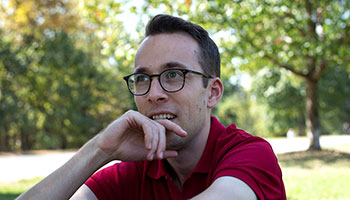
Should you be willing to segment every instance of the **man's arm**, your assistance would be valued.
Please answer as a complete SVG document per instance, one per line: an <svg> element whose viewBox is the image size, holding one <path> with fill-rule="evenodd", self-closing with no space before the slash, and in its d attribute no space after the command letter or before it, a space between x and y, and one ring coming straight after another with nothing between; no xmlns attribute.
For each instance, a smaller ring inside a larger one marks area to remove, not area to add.
<svg viewBox="0 0 350 200"><path fill-rule="evenodd" d="M99 152L96 147L95 140L91 140L86 144L66 163L61 167L44 179L37 184L32 188L26 192L21 195L18 199L68 199L96 170L104 164L103 157L100 157L102 152Z"/></svg>
<svg viewBox="0 0 350 200"><path fill-rule="evenodd" d="M83 184L70 199L71 200L98 200L94 193L93 193L87 185Z"/></svg>
<svg viewBox="0 0 350 200"><path fill-rule="evenodd" d="M129 111L113 122L104 130L88 142L65 164L22 195L17 199L36 200L46 199L55 200L69 199L78 189L94 172L105 164L113 160L132 161L160 159L173 157L177 157L177 152L172 150L166 150L166 141L165 136L167 130L182 137L186 136L186 132L178 125L168 120L153 120L135 111ZM89 192L91 190L82 186L82 191Z"/></svg>
<svg viewBox="0 0 350 200"><path fill-rule="evenodd" d="M198 195L191 199L194 200L214 200L218 199L229 200L227 199L234 200L256 200L257 198L253 190L244 182L234 177L228 176L224 176L217 179L204 191Z"/></svg>

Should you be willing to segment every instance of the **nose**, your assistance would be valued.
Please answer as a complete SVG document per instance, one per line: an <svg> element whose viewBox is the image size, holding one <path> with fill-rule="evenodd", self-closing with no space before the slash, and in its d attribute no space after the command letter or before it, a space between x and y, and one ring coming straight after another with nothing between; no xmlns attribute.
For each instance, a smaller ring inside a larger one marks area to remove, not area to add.
<svg viewBox="0 0 350 200"><path fill-rule="evenodd" d="M154 78L151 80L151 84L150 89L147 95L148 102L149 101L155 103L159 103L167 101L168 97L168 95L166 91L164 91L160 84L159 79L158 78Z"/></svg>

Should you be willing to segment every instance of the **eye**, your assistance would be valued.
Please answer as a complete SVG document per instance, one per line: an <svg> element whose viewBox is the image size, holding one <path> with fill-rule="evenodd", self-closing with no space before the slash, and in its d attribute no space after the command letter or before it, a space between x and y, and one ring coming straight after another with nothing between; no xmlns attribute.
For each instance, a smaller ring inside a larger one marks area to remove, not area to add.
<svg viewBox="0 0 350 200"><path fill-rule="evenodd" d="M164 72L164 77L167 79L173 79L181 77L182 75L181 71L177 70L171 70L167 71L165 74Z"/></svg>
<svg viewBox="0 0 350 200"><path fill-rule="evenodd" d="M135 74L134 77L136 83L142 83L148 81L149 77L144 74Z"/></svg>

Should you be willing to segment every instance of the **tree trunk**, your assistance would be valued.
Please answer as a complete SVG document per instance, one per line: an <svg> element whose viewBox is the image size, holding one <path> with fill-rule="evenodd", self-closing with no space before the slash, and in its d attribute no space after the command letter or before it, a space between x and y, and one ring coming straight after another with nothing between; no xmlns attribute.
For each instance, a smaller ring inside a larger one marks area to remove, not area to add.
<svg viewBox="0 0 350 200"><path fill-rule="evenodd" d="M13 150L11 149L10 138L11 140L9 133L9 127L4 124L2 129L1 127L0 130L0 151L9 151Z"/></svg>
<svg viewBox="0 0 350 200"><path fill-rule="evenodd" d="M306 118L307 131L307 135L310 139L310 143L309 150L321 150L320 141L320 137L321 133L320 126L318 111L318 97L317 92L318 82L319 81L315 80L306 79L307 87L306 108L307 117Z"/></svg>
<svg viewBox="0 0 350 200"><path fill-rule="evenodd" d="M67 149L68 143L66 136L63 134L60 135L61 141L60 148L63 149Z"/></svg>
<svg viewBox="0 0 350 200"><path fill-rule="evenodd" d="M305 127L305 113L302 111L299 112L298 123L298 136L302 136L304 135Z"/></svg>
<svg viewBox="0 0 350 200"><path fill-rule="evenodd" d="M35 142L33 137L32 136L31 132L24 129L21 129L21 135L20 133L21 143L21 150L25 151L32 150L34 146L34 144Z"/></svg>

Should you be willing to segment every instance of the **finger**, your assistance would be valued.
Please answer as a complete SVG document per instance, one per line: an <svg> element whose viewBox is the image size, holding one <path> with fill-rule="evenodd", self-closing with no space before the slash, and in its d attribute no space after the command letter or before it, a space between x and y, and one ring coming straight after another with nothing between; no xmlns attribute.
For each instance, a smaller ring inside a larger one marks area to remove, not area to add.
<svg viewBox="0 0 350 200"><path fill-rule="evenodd" d="M142 126L141 124L143 135L144 133L144 145L146 150L148 150L147 152L146 159L151 161L152 160L154 159L154 152L156 151L157 145L155 142L154 137L155 139L155 126L156 126L153 121L147 119L143 119L145 120L142 120Z"/></svg>
<svg viewBox="0 0 350 200"><path fill-rule="evenodd" d="M151 152L152 150L153 158L157 155L155 155L158 148L159 138L160 131L158 126L156 124L152 125L154 126L153 129L153 138Z"/></svg>
<svg viewBox="0 0 350 200"><path fill-rule="evenodd" d="M152 148L153 138L153 134L152 134L153 132L152 127L149 125L144 124L143 126L144 138L144 143L145 147L147 150L151 150Z"/></svg>
<svg viewBox="0 0 350 200"><path fill-rule="evenodd" d="M147 160L152 161L154 158L154 152L153 154L150 150L147 155Z"/></svg>
<svg viewBox="0 0 350 200"><path fill-rule="evenodd" d="M152 121L150 122L152 123L143 124L143 128L145 137L146 139L146 136L149 141L146 142L147 147L150 147L148 151L147 158L149 160L153 160L155 156L156 155L154 155L158 147L159 134L159 130L156 124Z"/></svg>
<svg viewBox="0 0 350 200"><path fill-rule="evenodd" d="M187 136L187 132L180 127L180 126L173 122L169 120L165 120L164 119L160 120L156 120L157 122L161 124L165 127L167 131L170 131L182 137L183 137Z"/></svg>
<svg viewBox="0 0 350 200"><path fill-rule="evenodd" d="M166 131L165 127L160 124L158 124L159 132L159 137L157 151L157 159L163 159L163 154L165 150L166 146Z"/></svg>
<svg viewBox="0 0 350 200"><path fill-rule="evenodd" d="M123 114L125 121L126 119L126 125L128 128L135 129L141 129L141 132L144 136L144 145L147 150L149 150L152 148L153 134L152 125L154 122L148 118L138 112L134 111L130 110L132 111L128 111L124 116Z"/></svg>
<svg viewBox="0 0 350 200"><path fill-rule="evenodd" d="M164 158L163 157L163 153L165 150L165 140L166 142L165 136L166 128L165 130L164 126L152 120L141 115L140 122L142 123L142 127L144 135L144 139L145 147L148 151L147 156L147 160L160 159Z"/></svg>
<svg viewBox="0 0 350 200"><path fill-rule="evenodd" d="M170 158L174 158L178 156L178 155L177 151L171 150L165 150L163 154L163 159Z"/></svg>

